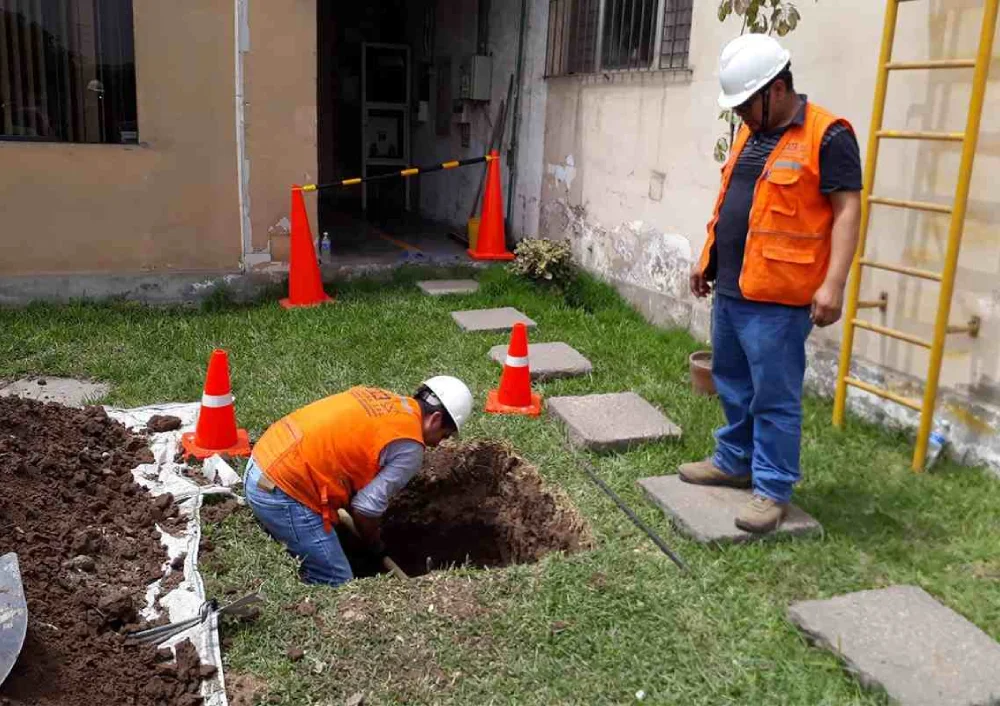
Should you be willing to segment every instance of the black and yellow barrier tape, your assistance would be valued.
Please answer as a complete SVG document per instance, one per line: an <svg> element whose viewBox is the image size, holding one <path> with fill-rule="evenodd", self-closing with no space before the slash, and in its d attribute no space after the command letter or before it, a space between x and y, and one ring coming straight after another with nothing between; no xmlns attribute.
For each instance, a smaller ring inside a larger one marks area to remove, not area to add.
<svg viewBox="0 0 1000 706"><path fill-rule="evenodd" d="M356 185L369 182L400 177L405 178L424 174L482 163L486 163L499 158L491 155L460 160L455 160L427 166L411 167L405 169L367 177L358 177L321 184L307 184L300 187L302 192L311 192L326 189Z"/></svg>

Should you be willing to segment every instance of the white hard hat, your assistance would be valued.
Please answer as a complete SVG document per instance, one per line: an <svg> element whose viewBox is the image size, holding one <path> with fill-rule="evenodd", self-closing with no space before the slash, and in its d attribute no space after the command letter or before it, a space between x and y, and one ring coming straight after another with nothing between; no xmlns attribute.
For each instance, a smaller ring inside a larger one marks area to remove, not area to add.
<svg viewBox="0 0 1000 706"><path fill-rule="evenodd" d="M720 57L720 81L722 88L718 101L720 106L727 109L735 108L745 102L777 76L790 62L791 54L773 38L762 34L745 34L729 42L724 48Z"/></svg>
<svg viewBox="0 0 1000 706"><path fill-rule="evenodd" d="M473 406L473 397L468 387L460 379L450 376L434 376L423 383L438 399L451 417L459 431L471 414Z"/></svg>

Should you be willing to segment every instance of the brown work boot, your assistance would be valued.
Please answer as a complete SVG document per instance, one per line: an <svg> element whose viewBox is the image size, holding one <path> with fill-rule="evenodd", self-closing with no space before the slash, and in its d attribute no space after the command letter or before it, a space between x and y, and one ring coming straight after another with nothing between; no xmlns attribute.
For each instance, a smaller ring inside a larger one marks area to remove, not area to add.
<svg viewBox="0 0 1000 706"><path fill-rule="evenodd" d="M737 476L726 473L717 467L710 458L702 461L683 464L679 466L679 473L681 480L690 484L725 486L744 489L751 487L752 478L750 474Z"/></svg>
<svg viewBox="0 0 1000 706"><path fill-rule="evenodd" d="M768 533L777 529L787 512L788 504L779 503L771 499L754 493L751 498L744 506L735 520L736 527L747 532L758 534Z"/></svg>

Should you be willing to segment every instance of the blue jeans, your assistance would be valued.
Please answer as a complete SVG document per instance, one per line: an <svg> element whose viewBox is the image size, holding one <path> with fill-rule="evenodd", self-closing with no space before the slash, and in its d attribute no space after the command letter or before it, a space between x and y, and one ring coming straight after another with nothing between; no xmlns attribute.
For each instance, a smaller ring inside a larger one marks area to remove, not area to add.
<svg viewBox="0 0 1000 706"><path fill-rule="evenodd" d="M802 416L802 393L806 363L805 342L812 329L809 309L748 301L716 294L713 313L713 377L728 424L716 432L716 449L713 460L718 468L733 475L752 474L754 491L781 503L787 503L800 476L800 447Z"/></svg>
<svg viewBox="0 0 1000 706"><path fill-rule="evenodd" d="M257 520L272 537L283 544L292 555L301 560L300 575L305 582L336 586L353 579L353 572L335 531L326 533L321 516L277 488L268 493L257 485L262 473L252 458L246 469L244 484L246 498Z"/></svg>

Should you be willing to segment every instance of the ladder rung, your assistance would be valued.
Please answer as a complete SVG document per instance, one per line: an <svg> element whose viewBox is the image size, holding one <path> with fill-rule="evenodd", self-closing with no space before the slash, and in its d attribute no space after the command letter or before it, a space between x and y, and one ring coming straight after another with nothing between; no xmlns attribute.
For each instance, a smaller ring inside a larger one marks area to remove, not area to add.
<svg viewBox="0 0 1000 706"><path fill-rule="evenodd" d="M922 405L920 401L904 397L885 389L864 382L848 376L845 380L847 385L857 388L907 407L916 411L922 411Z"/></svg>
<svg viewBox="0 0 1000 706"><path fill-rule="evenodd" d="M868 196L869 203L882 204L882 205L926 211L947 214L952 213L952 207L945 204L939 204L928 202L905 200L874 196Z"/></svg>
<svg viewBox="0 0 1000 706"><path fill-rule="evenodd" d="M919 346L930 349L932 345L931 341L894 329L875 324L859 319L853 319L852 322L857 327Z"/></svg>
<svg viewBox="0 0 1000 706"><path fill-rule="evenodd" d="M879 138L888 139L907 139L962 142L964 140L965 134L961 132L940 132L918 131L894 130L882 130L875 133Z"/></svg>
<svg viewBox="0 0 1000 706"><path fill-rule="evenodd" d="M916 277L933 281L942 281L942 275L931 271L903 266L877 262L864 259L859 262L864 266Z"/></svg>
<svg viewBox="0 0 1000 706"><path fill-rule="evenodd" d="M943 59L939 60L934 60L903 62L890 62L884 65L887 70L908 70L931 69L943 69L974 68L976 64L976 59Z"/></svg>

